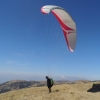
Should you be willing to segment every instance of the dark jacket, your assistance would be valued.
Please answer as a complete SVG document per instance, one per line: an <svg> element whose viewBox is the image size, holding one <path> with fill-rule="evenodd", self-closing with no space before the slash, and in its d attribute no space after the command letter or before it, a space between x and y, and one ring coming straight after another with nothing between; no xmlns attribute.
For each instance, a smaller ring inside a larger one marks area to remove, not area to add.
<svg viewBox="0 0 100 100"><path fill-rule="evenodd" d="M48 88L53 87L51 86L51 82L50 78L47 78L47 84Z"/></svg>

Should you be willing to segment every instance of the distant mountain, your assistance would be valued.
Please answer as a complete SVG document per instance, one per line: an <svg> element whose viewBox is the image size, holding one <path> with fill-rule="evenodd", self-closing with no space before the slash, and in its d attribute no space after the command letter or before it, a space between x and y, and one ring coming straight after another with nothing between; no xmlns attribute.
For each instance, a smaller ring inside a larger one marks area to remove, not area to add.
<svg viewBox="0 0 100 100"><path fill-rule="evenodd" d="M86 80L78 80L71 83L73 84L77 84L78 82L78 84L83 83L88 83L92 81Z"/></svg>
<svg viewBox="0 0 100 100"><path fill-rule="evenodd" d="M34 87L37 86L44 86L46 83L45 82L33 81L17 80L12 80L14 81L10 81L0 84L0 93L9 92L7 91L15 90L19 89L26 88L34 86Z"/></svg>

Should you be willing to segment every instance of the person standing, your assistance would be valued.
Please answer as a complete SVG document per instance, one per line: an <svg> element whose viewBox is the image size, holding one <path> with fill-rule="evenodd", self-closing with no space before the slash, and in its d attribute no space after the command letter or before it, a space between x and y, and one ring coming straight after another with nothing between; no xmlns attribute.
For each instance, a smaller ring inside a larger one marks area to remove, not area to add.
<svg viewBox="0 0 100 100"><path fill-rule="evenodd" d="M49 94L51 91L51 87L52 87L51 83L51 79L47 76L46 75L47 82L47 86L49 90Z"/></svg>

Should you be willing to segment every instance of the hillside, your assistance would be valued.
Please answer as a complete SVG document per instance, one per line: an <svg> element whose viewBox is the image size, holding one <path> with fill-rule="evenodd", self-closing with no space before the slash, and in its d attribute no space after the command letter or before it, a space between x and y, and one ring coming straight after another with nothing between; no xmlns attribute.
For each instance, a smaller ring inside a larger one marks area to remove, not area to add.
<svg viewBox="0 0 100 100"><path fill-rule="evenodd" d="M12 80L14 81L10 81L0 84L0 93L8 92L8 91L21 89L24 88L35 86L41 86L45 84L44 82L32 81L16 80Z"/></svg>
<svg viewBox="0 0 100 100"><path fill-rule="evenodd" d="M34 87L46 86L46 81L32 81L18 80L13 80L11 81L10 81L0 84L0 93L4 93L9 91L21 89L23 88ZM67 83L70 81L55 81L55 84L62 84Z"/></svg>
<svg viewBox="0 0 100 100"><path fill-rule="evenodd" d="M55 85L52 87L52 93L48 93L48 88L46 86L38 87L32 87L23 89L17 90L12 91L0 94L0 100L100 100L100 92L86 92L90 89L91 89L93 84L95 83L98 84L96 83L100 84L100 82L85 82L87 83L83 82L76 82L73 84L74 83L70 84L72 83L68 84L70 83L67 84Z"/></svg>

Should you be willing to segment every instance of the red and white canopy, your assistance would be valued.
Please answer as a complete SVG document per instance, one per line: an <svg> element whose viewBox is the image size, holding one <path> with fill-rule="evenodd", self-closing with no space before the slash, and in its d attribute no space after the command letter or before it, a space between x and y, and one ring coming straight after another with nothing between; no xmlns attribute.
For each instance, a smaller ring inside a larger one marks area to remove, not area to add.
<svg viewBox="0 0 100 100"><path fill-rule="evenodd" d="M67 44L70 51L73 52L75 48L76 44L76 24L75 23L69 14L62 8L58 6L50 5L46 5L41 8L41 12L44 14L48 14L48 13L52 12L59 22L64 34L66 41Z"/></svg>

